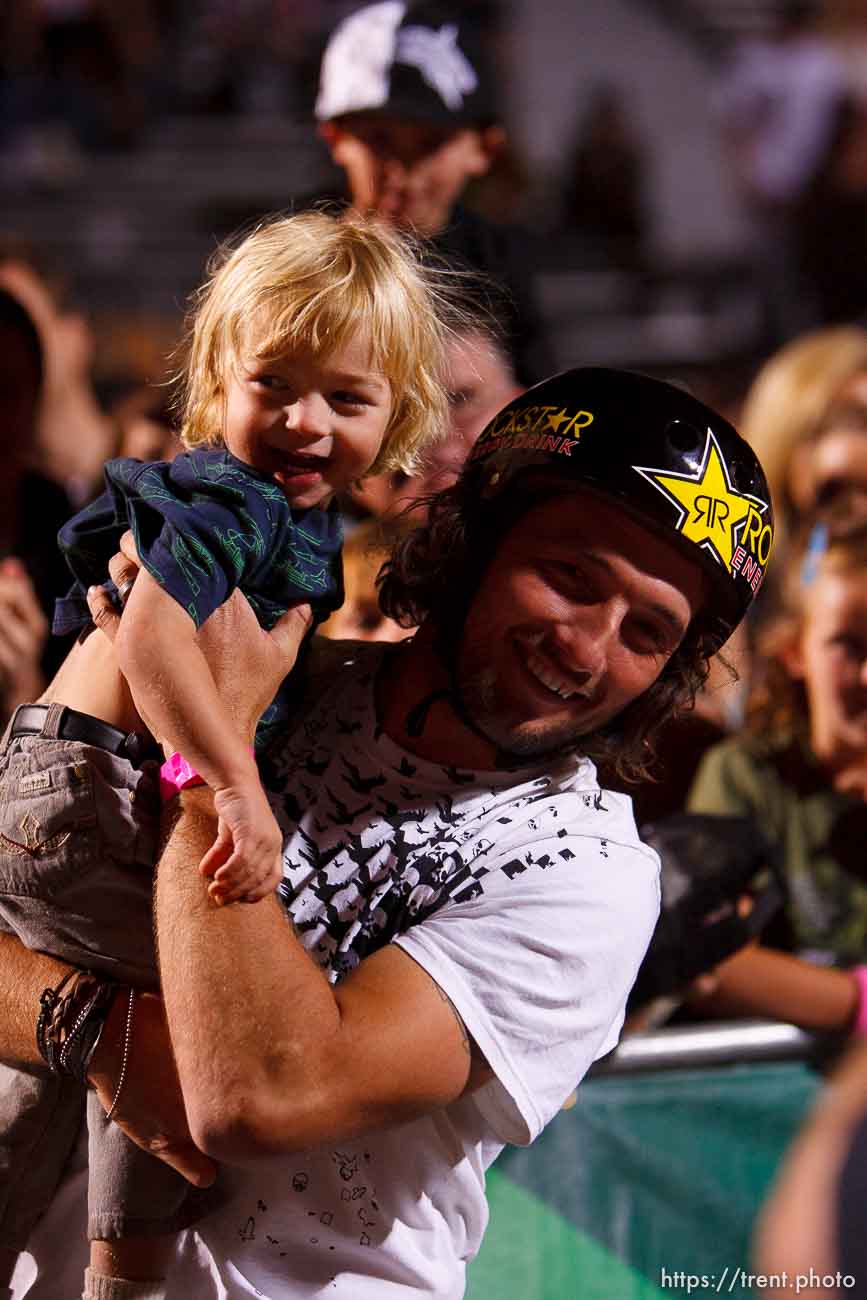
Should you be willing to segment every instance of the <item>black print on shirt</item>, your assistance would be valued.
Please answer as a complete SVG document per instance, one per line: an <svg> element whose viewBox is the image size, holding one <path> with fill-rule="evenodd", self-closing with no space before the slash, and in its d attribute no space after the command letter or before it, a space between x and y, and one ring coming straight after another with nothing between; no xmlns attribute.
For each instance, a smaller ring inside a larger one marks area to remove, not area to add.
<svg viewBox="0 0 867 1300"><path fill-rule="evenodd" d="M297 1210L307 1227L305 1233L308 1244L330 1251L337 1249L342 1238L350 1237L363 1246L371 1246L380 1217L376 1191L371 1182L371 1156L367 1150L351 1151L335 1148L331 1153L331 1160L340 1180L339 1200L332 1206ZM243 1242L261 1242L260 1248L281 1259L290 1254L292 1250L283 1249L284 1239L276 1234L279 1230L257 1232L257 1217L267 1214L268 1206L261 1198L255 1202L256 1214L250 1214L237 1230ZM293 1191L306 1193L311 1189L307 1171L298 1171L290 1178ZM292 1231L284 1244L291 1247Z"/></svg>
<svg viewBox="0 0 867 1300"><path fill-rule="evenodd" d="M265 775L272 790L284 790L271 801L289 844L280 896L305 947L336 982L344 977L364 958L434 914L447 902L467 903L483 895L492 868L513 881L531 868L551 869L576 857L572 849L551 852L553 838L570 833L556 799L562 789L551 776L539 775L512 792L486 787L475 773L454 766L440 767L432 785L430 764L413 763L402 753L392 763L372 744L368 694L363 690L352 690L342 717L310 713ZM516 822L527 828L529 842L504 863L501 847ZM608 811L597 791L579 795L584 807L604 815ZM532 840L546 843L546 850L534 850ZM341 740L335 752L335 729Z"/></svg>

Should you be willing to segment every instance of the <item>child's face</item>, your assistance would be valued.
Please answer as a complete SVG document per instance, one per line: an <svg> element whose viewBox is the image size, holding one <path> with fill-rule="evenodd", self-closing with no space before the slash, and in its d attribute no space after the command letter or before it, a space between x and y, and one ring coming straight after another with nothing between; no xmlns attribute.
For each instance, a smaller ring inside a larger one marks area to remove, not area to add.
<svg viewBox="0 0 867 1300"><path fill-rule="evenodd" d="M811 743L818 758L833 765L867 753L867 573L824 574L819 576L808 593L807 612L796 659L796 671L803 679L808 701Z"/></svg>
<svg viewBox="0 0 867 1300"><path fill-rule="evenodd" d="M495 149L493 142L494 128L486 131L470 128L456 129L417 121L410 121L373 113L358 113L337 123L327 123L321 128L336 164L345 170L353 205L363 213L374 213L390 222L428 237L438 234L448 225L453 208L470 179L484 174L490 167Z"/></svg>
<svg viewBox="0 0 867 1300"><path fill-rule="evenodd" d="M335 493L346 488L369 468L379 452L392 412L391 386L383 374L372 369L367 342L358 338L327 357L295 351L272 362L259 361L250 351L241 355L227 376L224 444L234 456L274 479L294 507L326 506Z"/></svg>

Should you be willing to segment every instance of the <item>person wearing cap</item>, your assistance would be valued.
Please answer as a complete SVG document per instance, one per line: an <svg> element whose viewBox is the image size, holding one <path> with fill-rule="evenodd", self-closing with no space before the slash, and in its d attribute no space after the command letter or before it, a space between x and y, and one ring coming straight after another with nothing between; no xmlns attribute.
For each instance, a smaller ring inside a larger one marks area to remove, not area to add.
<svg viewBox="0 0 867 1300"><path fill-rule="evenodd" d="M530 385L551 371L549 349L528 273L528 234L489 221L463 206L460 199L470 181L487 174L505 143L495 77L478 23L456 4L381 0L354 11L335 28L323 55L315 116L332 158L345 175L351 205L413 230L456 267L489 276L493 310L504 317L519 382Z"/></svg>
<svg viewBox="0 0 867 1300"><path fill-rule="evenodd" d="M626 372L590 368L557 375L509 403L485 428L461 477L432 503L428 522L398 545L382 585L382 607L417 633L399 645L323 642L311 656L309 703L270 750L262 772L286 838L281 896L252 906L213 907L195 866L214 836L214 810L207 786L186 788L168 806L155 900L163 996L140 995L132 1025L119 988L85 1073L126 1133L202 1183L220 1161L227 1200L182 1240L167 1283L170 1299L249 1296L457 1300L487 1223L484 1173L505 1143L529 1144L557 1112L591 1063L617 1043L627 997L655 924L659 908L658 858L639 841L628 797L599 788L594 763L601 759L633 775L645 769L656 728L694 696L712 655L743 617L762 581L773 537L772 510L762 469L748 445L709 408L673 386ZM244 602L229 602L201 629L201 646L241 730L247 734L292 658L305 618L296 609L269 636L257 629ZM36 1066L33 1032L40 996L69 974L66 967L3 936L0 945L0 1057ZM19 1271L12 1295L37 1300L62 1294L57 1237L76 1242L83 1174L73 1169L35 1235L36 1281ZM100 588L90 592L97 626L113 638L119 620ZM129 557L114 557L111 577L121 585L135 573Z"/></svg>

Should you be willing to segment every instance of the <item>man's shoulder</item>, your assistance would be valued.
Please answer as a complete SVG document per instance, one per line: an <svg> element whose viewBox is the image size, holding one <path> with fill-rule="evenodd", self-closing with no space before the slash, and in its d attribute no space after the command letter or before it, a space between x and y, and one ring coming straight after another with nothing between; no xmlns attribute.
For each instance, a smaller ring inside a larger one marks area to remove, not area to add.
<svg viewBox="0 0 867 1300"><path fill-rule="evenodd" d="M499 792L499 799L495 807L498 850L507 855L522 854L547 866L579 860L586 863L588 852L599 857L611 868L624 856L634 852L647 859L652 871L656 871L655 856L640 839L630 796L599 786L592 762L572 757L566 758L542 776L517 778L514 785Z"/></svg>
<svg viewBox="0 0 867 1300"><path fill-rule="evenodd" d="M315 705L322 702L324 693L331 684L344 689L352 687L358 678L375 671L388 647L388 643L332 639L315 634L310 640L303 671L297 716L303 716Z"/></svg>
<svg viewBox="0 0 867 1300"><path fill-rule="evenodd" d="M357 666L366 667L378 663L387 649L389 643L346 639L336 639L317 635L311 641L308 662L308 670L311 674L326 672L341 667L350 669Z"/></svg>
<svg viewBox="0 0 867 1300"><path fill-rule="evenodd" d="M559 760L548 768L551 792L564 800L565 805L573 809L576 825L595 824L601 815L622 824L637 839L632 799L629 794L600 784L599 775L593 762L578 754L565 752Z"/></svg>

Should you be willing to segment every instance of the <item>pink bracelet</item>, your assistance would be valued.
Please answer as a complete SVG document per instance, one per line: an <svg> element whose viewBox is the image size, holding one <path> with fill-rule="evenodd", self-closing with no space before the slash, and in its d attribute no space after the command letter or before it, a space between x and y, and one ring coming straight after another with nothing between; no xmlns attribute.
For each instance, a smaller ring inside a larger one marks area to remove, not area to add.
<svg viewBox="0 0 867 1300"><path fill-rule="evenodd" d="M180 753L174 752L161 766L159 774L160 795L163 803L167 803L177 796L180 791L187 788L205 784L204 778L194 769Z"/></svg>
<svg viewBox="0 0 867 1300"><path fill-rule="evenodd" d="M859 965L849 970L858 987L858 1002L856 1012L852 1022L851 1033L860 1037L867 1037L867 965Z"/></svg>
<svg viewBox="0 0 867 1300"><path fill-rule="evenodd" d="M160 768L159 777L160 795L163 803L169 802L177 796L179 792L187 788L206 784L205 780L189 763L179 752L174 752L165 761ZM255 749L251 746L249 752L255 756Z"/></svg>

